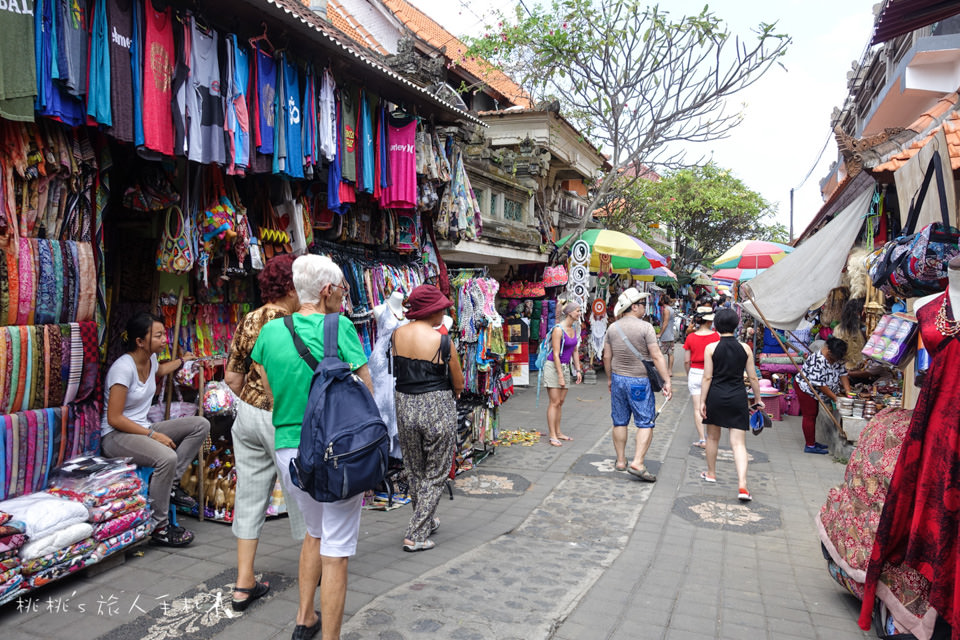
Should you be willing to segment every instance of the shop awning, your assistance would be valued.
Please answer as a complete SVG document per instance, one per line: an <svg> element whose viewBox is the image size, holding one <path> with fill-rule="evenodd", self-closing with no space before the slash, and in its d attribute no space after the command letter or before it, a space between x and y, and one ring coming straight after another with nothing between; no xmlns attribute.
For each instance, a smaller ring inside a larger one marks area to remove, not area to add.
<svg viewBox="0 0 960 640"><path fill-rule="evenodd" d="M759 320L760 315L745 293L748 289L770 326L779 329L791 330L796 328L808 310L826 297L830 290L840 285L848 256L864 223L864 215L872 199L873 188L864 190L828 224L798 247L794 251L741 287L744 308Z"/></svg>
<svg viewBox="0 0 960 640"><path fill-rule="evenodd" d="M888 0L884 5L876 21L873 36L870 42L871 46L945 19L960 13L960 4L954 0Z"/></svg>

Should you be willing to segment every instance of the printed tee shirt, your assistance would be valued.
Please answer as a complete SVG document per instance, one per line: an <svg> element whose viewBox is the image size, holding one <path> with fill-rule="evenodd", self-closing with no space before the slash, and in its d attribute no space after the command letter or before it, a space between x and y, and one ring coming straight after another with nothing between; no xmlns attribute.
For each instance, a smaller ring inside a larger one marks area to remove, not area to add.
<svg viewBox="0 0 960 640"><path fill-rule="evenodd" d="M283 108L285 132L286 154L286 162L285 173L291 177L303 178L302 125L302 116L298 78L299 74L296 65L292 64L285 55L283 61L284 82L283 87L284 95Z"/></svg>
<svg viewBox="0 0 960 640"><path fill-rule="evenodd" d="M340 92L341 101L341 175L343 180L355 183L357 178L356 163L356 152L357 146L356 131L358 111L358 91L353 87L344 84Z"/></svg>
<svg viewBox="0 0 960 640"><path fill-rule="evenodd" d="M169 6L163 11L156 11L151 1L147 0L145 14L144 60L143 75L143 109L144 145L150 149L172 157L174 150L174 133L172 109L172 85L175 61L175 53L171 10Z"/></svg>
<svg viewBox="0 0 960 640"><path fill-rule="evenodd" d="M363 192L373 193L375 180L375 153L374 140L375 132L373 126L373 120L372 113L376 99L370 96L365 91L361 93L360 108L360 122L358 148L360 159L360 174L358 183Z"/></svg>
<svg viewBox="0 0 960 640"><path fill-rule="evenodd" d="M0 12L0 59L6 63L0 65L0 116L12 120L34 122L34 100L37 93L34 31L33 0L23 0L15 1L7 0ZM16 65L9 62L17 61Z"/></svg>
<svg viewBox="0 0 960 640"><path fill-rule="evenodd" d="M324 70L322 77L320 90L318 115L319 123L318 131L320 150L323 156L328 162L332 162L336 156L337 126L337 111L335 97L336 84L329 70Z"/></svg>
<svg viewBox="0 0 960 640"><path fill-rule="evenodd" d="M830 364L821 350L808 356L803 365L802 370L806 377L798 376L798 386L803 392L815 397L819 395L818 388L824 386L835 392L839 390L840 384L840 378L847 375L845 361L840 361ZM808 379L811 384L806 384Z"/></svg>
<svg viewBox="0 0 960 640"><path fill-rule="evenodd" d="M101 425L101 435L104 436L115 430L107 421L107 413L111 388L118 384L127 388L127 394L123 411L123 415L143 427L148 428L152 425L147 417L156 389L156 375L158 367L158 362L156 354L152 354L150 369L146 382L140 382L135 361L130 354L124 354L115 361L108 371L105 382L104 399L104 408Z"/></svg>
<svg viewBox="0 0 960 640"><path fill-rule="evenodd" d="M276 61L268 54L258 48L256 52L256 74L258 102L257 107L257 124L259 134L257 150L262 154L267 155L273 154L274 148L275 105L277 86L277 68Z"/></svg>
<svg viewBox="0 0 960 640"><path fill-rule="evenodd" d="M400 118L388 115L387 131L388 165L390 184L382 191L381 206L397 208L415 208L417 199L415 140L416 128L417 124L416 119Z"/></svg>
<svg viewBox="0 0 960 640"><path fill-rule="evenodd" d="M106 0L106 4L110 65L110 86L112 126L107 132L119 140L126 142L134 142L134 103L133 72L131 56L131 48L133 44L133 0Z"/></svg>
<svg viewBox="0 0 960 640"><path fill-rule="evenodd" d="M297 352L283 319L278 318L263 326L251 353L252 360L264 366L274 399L273 424L276 429L275 438L275 449L299 447L301 427L307 403L312 375L310 368ZM354 325L347 317L339 314L338 337L338 356L355 371L365 364L367 360ZM296 312L293 316L295 330L315 357L323 358L323 326L324 314L303 315Z"/></svg>
<svg viewBox="0 0 960 640"><path fill-rule="evenodd" d="M198 26L195 18L191 23L191 34L190 77L187 96L188 132L188 159L205 164L215 163L224 165L226 158L224 131L224 107L221 88L218 52L218 34L215 30L206 31Z"/></svg>
<svg viewBox="0 0 960 640"><path fill-rule="evenodd" d="M87 88L87 70L88 36L86 27L88 23L88 0L56 0L58 9L57 56L61 83L71 95L78 96L85 95Z"/></svg>

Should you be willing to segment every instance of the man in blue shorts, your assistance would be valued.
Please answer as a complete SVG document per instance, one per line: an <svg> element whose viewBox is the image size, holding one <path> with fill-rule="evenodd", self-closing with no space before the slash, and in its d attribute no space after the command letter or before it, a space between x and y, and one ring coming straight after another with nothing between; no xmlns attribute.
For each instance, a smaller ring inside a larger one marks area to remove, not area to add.
<svg viewBox="0 0 960 640"><path fill-rule="evenodd" d="M613 424L613 438L616 455L616 470L627 472L647 482L655 482L657 477L646 469L644 459L651 443L655 417L655 398L648 379L644 360L652 360L664 382L662 392L668 400L672 394L670 373L657 342L657 337L653 326L642 319L645 314L645 299L650 295L630 287L621 294L613 311L618 320L609 327L606 333L603 352L603 360L611 396L611 412ZM627 466L625 454L628 425L632 414L637 430L636 449L633 461Z"/></svg>

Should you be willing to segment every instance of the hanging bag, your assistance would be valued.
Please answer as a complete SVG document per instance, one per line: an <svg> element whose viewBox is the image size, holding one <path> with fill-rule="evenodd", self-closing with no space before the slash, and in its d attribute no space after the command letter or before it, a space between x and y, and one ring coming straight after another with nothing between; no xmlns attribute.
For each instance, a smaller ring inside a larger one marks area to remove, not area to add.
<svg viewBox="0 0 960 640"><path fill-rule="evenodd" d="M947 286L947 263L960 253L960 230L950 225L948 206L944 189L944 178L941 158L939 153L933 155L921 185L911 204L906 224L898 238L885 244L871 265L869 272L874 285L886 294L903 298L922 296L943 291ZM918 233L914 232L931 180L936 175L942 222L929 224Z"/></svg>
<svg viewBox="0 0 960 640"><path fill-rule="evenodd" d="M543 277L543 286L546 287L562 286L567 284L568 280L568 275L565 266L561 265L554 266L549 266L545 267Z"/></svg>
<svg viewBox="0 0 960 640"><path fill-rule="evenodd" d="M660 392L664 386L664 381L652 360L643 359L639 352L629 340L618 323L614 323L613 326L635 357L642 361L646 370L650 386L653 392Z"/></svg>
<svg viewBox="0 0 960 640"><path fill-rule="evenodd" d="M166 216L157 253L157 269L165 272L180 274L188 272L193 266L195 258L188 233L189 221L179 206L175 205L167 209ZM176 228L172 230L170 225L172 214L176 215Z"/></svg>

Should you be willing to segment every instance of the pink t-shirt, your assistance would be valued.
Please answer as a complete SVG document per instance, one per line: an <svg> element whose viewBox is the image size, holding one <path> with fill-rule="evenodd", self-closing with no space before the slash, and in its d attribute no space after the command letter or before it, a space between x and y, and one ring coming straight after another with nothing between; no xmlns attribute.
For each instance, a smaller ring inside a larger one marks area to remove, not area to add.
<svg viewBox="0 0 960 640"><path fill-rule="evenodd" d="M416 119L402 126L393 126L398 120L391 117L387 123L388 158L390 185L383 189L380 203L382 207L403 208L415 208L417 200L415 143L416 127Z"/></svg>

